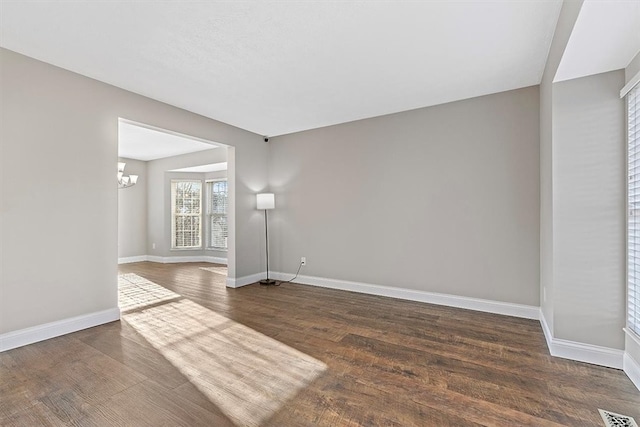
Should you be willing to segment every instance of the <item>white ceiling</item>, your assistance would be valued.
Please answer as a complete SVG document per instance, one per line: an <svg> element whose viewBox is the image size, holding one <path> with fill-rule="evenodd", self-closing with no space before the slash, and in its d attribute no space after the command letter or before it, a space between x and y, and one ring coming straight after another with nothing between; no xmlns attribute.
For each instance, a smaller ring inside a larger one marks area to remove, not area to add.
<svg viewBox="0 0 640 427"><path fill-rule="evenodd" d="M586 0L582 7L555 77L554 81L561 81L625 68L633 58L640 50L640 0Z"/></svg>
<svg viewBox="0 0 640 427"><path fill-rule="evenodd" d="M133 124L120 119L118 134L118 156L126 158L147 161L184 154L218 148L218 146L196 140L188 137Z"/></svg>
<svg viewBox="0 0 640 427"><path fill-rule="evenodd" d="M0 46L114 85L264 135L273 136L534 85L540 82L562 1L558 0L382 1L244 1L240 2L172 1L2 1L0 13Z"/></svg>

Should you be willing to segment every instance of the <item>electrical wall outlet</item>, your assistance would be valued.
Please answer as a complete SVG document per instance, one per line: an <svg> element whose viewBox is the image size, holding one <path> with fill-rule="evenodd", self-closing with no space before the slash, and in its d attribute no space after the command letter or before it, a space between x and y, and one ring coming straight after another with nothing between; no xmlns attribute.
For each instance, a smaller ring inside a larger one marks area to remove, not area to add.
<svg viewBox="0 0 640 427"><path fill-rule="evenodd" d="M155 249L156 248L156 244L154 243L152 243L152 249Z"/></svg>
<svg viewBox="0 0 640 427"><path fill-rule="evenodd" d="M301 257L301 265L304 266L306 265L306 257Z"/></svg>

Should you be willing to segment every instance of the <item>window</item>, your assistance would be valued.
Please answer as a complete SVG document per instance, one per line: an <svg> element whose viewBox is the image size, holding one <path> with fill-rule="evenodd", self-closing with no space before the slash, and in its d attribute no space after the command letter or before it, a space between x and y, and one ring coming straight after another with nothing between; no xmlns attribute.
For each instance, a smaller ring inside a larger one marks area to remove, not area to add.
<svg viewBox="0 0 640 427"><path fill-rule="evenodd" d="M175 180L171 180L172 244L172 249L180 249L201 248L201 205L202 185L201 181Z"/></svg>
<svg viewBox="0 0 640 427"><path fill-rule="evenodd" d="M228 195L228 186L226 180L219 180L207 182L207 222L208 236L207 247L213 249L220 249L227 250L227 245L228 232L227 219Z"/></svg>
<svg viewBox="0 0 640 427"><path fill-rule="evenodd" d="M628 110L628 215L628 316L627 323L629 329L640 335L640 84L627 93Z"/></svg>

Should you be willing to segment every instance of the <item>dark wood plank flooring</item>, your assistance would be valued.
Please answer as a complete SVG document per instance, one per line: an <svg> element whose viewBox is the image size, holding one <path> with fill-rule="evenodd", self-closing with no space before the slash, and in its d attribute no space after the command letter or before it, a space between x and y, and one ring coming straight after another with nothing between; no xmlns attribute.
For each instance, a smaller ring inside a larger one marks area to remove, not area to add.
<svg viewBox="0 0 640 427"><path fill-rule="evenodd" d="M122 320L39 343L0 353L0 426L112 426L231 426L235 425L302 426L603 426L597 408L633 416L640 422L640 393L622 371L550 357L539 322L523 319L294 284L271 287L252 285L233 290L224 287L225 275L200 268L216 266L204 263L176 264L137 263L119 266L129 284L127 303L140 299L140 306L130 305Z"/></svg>

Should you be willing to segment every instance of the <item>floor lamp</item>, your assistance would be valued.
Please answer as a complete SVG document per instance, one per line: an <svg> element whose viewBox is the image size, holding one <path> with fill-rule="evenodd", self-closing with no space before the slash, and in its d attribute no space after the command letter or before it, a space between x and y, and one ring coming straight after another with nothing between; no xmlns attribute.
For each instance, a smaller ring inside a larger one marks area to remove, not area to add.
<svg viewBox="0 0 640 427"><path fill-rule="evenodd" d="M268 217L267 210L274 209L275 207L275 197L273 193L260 193L256 195L257 199L256 198L257 203L256 205L258 210L264 210L265 222L265 235L266 255L266 259L267 275L266 279L260 281L260 285L275 285L275 281L269 279L269 260L268 249L269 245L268 240Z"/></svg>

